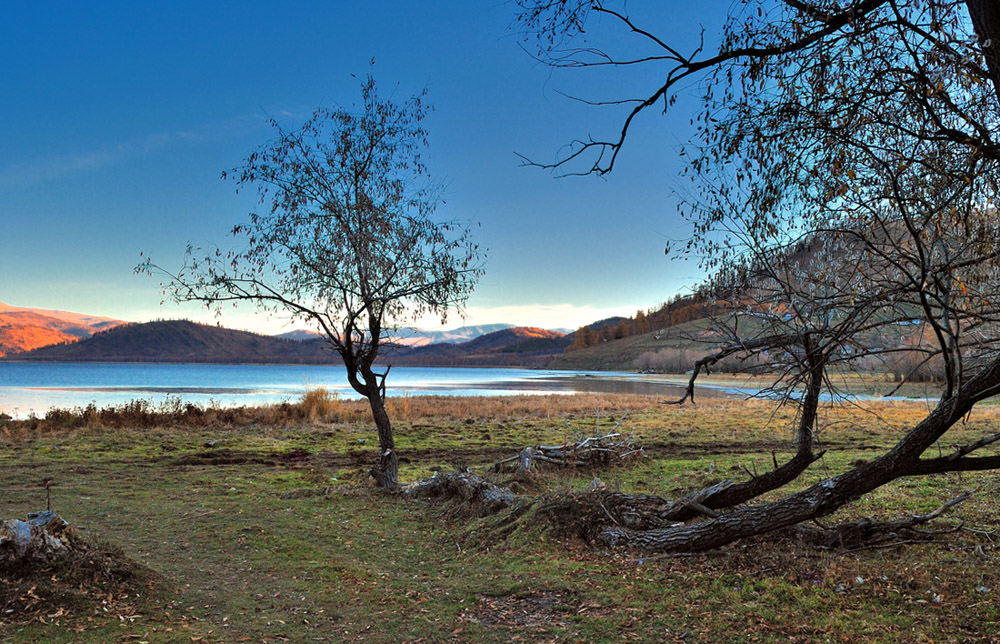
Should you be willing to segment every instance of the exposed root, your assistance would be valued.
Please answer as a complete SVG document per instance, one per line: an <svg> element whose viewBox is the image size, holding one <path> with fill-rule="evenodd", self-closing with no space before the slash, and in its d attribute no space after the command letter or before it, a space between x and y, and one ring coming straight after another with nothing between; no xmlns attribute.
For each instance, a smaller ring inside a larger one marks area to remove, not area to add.
<svg viewBox="0 0 1000 644"><path fill-rule="evenodd" d="M519 498L516 503L504 506L484 526L493 543L505 539L522 530L542 530L566 538L578 538L590 543L665 552L693 552L706 549L691 541L691 530L709 529L714 521L731 521L733 517L699 506L698 498L730 483L724 482L667 503L658 497L594 491L536 498ZM768 539L792 539L819 548L852 550L887 547L931 540L961 530L962 524L941 530L921 528L967 498L968 493L949 501L933 512L893 522L882 522L865 519L830 527L810 524L801 524L771 533ZM674 521L669 518L674 512L700 513L706 521Z"/></svg>

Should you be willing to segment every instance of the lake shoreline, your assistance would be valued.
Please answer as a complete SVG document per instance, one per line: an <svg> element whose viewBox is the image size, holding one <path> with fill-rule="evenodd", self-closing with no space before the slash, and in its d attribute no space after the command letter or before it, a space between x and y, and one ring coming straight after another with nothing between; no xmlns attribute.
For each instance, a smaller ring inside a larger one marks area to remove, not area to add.
<svg viewBox="0 0 1000 644"><path fill-rule="evenodd" d="M226 407L266 405L299 400L308 390L322 388L341 398L350 399L359 397L349 386L342 366L306 365L232 365L157 363L46 363L0 362L0 413L19 418L41 415L50 410L121 405L133 400L144 400L156 406L174 398L185 404ZM682 389L671 383L650 380L630 372L572 372L560 370L457 367L399 367L393 369L388 379L388 394L390 398L432 395L477 396L530 394L535 395L581 393L629 393L651 395L679 396Z"/></svg>

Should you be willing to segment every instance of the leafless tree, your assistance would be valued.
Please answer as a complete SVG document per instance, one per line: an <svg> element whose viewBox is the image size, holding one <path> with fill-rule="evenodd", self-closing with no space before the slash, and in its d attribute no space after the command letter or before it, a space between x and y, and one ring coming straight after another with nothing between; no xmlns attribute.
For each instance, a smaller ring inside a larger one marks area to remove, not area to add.
<svg viewBox="0 0 1000 644"><path fill-rule="evenodd" d="M698 256L710 276L700 293L728 306L720 350L698 361L684 399L692 398L699 373L721 360L741 355L767 366L774 377L772 390L798 406L795 456L769 473L695 494L698 506L711 512L712 520L679 526L669 522L694 515L690 504L643 503L657 518L640 529L612 523L600 534L603 540L666 550L704 550L822 516L899 477L998 468L1000 434L986 434L948 454L929 458L924 455L981 401L1000 392L1000 226L995 203L1000 175L1000 58L1000 4L986 0L906 2L890 0L743 0L733 3L714 49L704 46L688 54L671 45L662 26L642 24L627 12L637 5L598 0L519 0L521 29L541 60L559 68L650 67L656 80L646 95L591 102L622 110L622 127L610 138L578 141L549 168L564 174L611 173L636 120L654 108L672 109L678 89L697 81L702 97L694 139L683 149L690 188L682 196L682 210L695 231L687 245L669 250ZM815 433L821 395L834 370L861 367L903 352L942 372L942 394L935 407L885 454L775 502L745 504L796 479L817 460ZM634 49L609 52L579 38L594 17L624 29Z"/></svg>
<svg viewBox="0 0 1000 644"><path fill-rule="evenodd" d="M460 222L441 222L434 218L441 187L432 181L422 157L428 143L422 122L428 110L422 94L399 103L379 96L371 74L361 84L361 104L357 110L319 108L299 129L289 129L272 119L276 137L250 154L240 167L222 174L236 181L238 188L256 188L263 210L249 215L249 222L234 226L232 235L246 246L230 252L189 248L182 269L169 275L165 290L178 301L199 301L213 308L228 302L249 302L269 310L282 311L316 326L343 360L351 387L369 401L379 438L380 460L370 473L386 488L398 487L398 461L392 428L385 404L385 382L389 369L377 370L378 354L400 321L430 313L445 318L449 310L463 305L482 271L482 252L470 239L468 226ZM148 261L137 270L162 271Z"/></svg>

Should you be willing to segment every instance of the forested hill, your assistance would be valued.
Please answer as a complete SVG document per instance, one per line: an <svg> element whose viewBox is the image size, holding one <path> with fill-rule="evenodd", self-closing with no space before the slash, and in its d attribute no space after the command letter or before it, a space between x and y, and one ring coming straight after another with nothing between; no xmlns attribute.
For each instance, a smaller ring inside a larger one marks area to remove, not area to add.
<svg viewBox="0 0 1000 644"><path fill-rule="evenodd" d="M460 343L440 343L417 347L392 347L387 360L394 364L420 366L543 366L562 353L571 341L571 337L560 332L531 327L514 327L485 334L472 340Z"/></svg>

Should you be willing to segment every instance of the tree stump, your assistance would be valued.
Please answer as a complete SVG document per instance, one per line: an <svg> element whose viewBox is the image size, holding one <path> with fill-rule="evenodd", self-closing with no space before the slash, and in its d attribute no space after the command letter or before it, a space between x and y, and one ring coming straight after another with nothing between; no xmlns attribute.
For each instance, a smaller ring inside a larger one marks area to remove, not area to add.
<svg viewBox="0 0 1000 644"><path fill-rule="evenodd" d="M15 519L7 520L0 523L0 569L8 570L31 562L48 561L66 553L73 545L74 537L67 523L57 514L49 510L30 513L24 521Z"/></svg>

